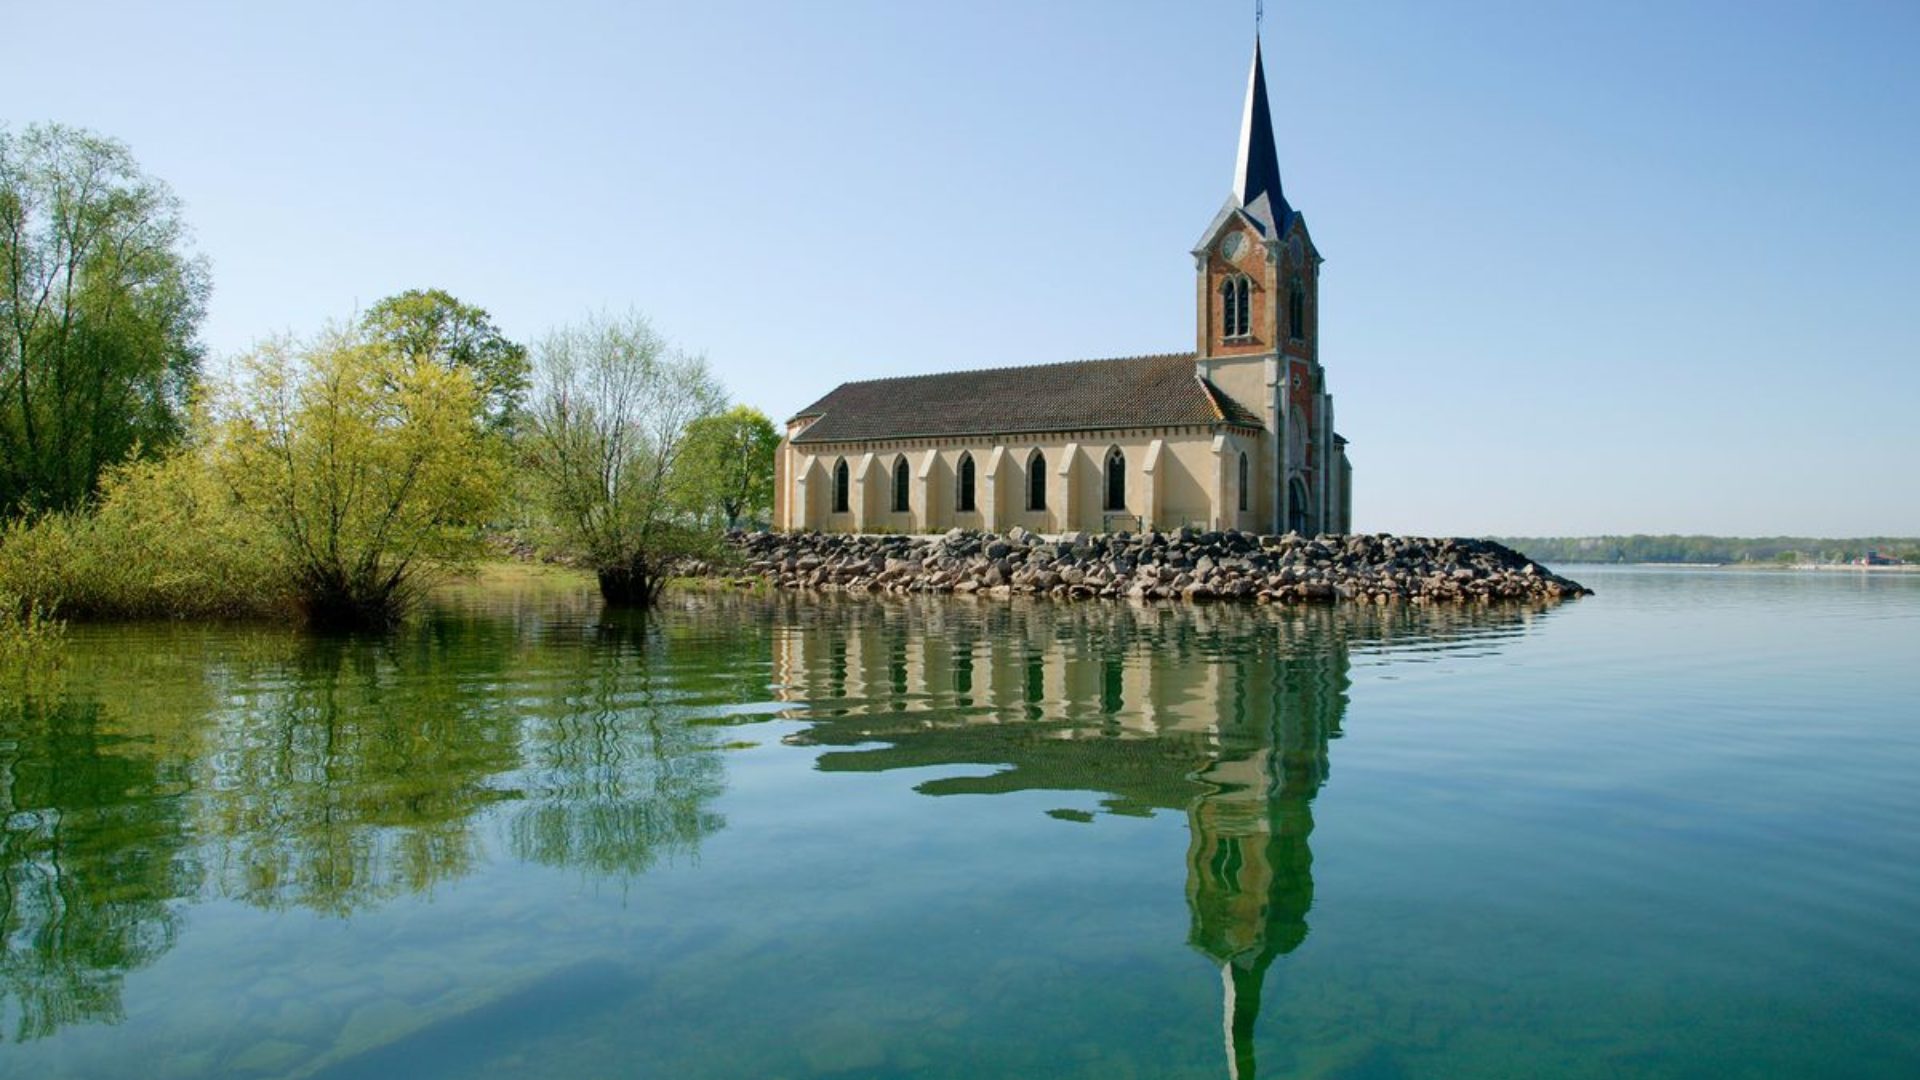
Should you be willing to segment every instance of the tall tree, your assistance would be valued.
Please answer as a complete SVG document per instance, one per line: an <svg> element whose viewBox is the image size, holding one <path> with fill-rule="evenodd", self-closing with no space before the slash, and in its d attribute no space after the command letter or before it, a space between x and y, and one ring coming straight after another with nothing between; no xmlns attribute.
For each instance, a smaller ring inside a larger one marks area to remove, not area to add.
<svg viewBox="0 0 1920 1080"><path fill-rule="evenodd" d="M0 513L70 508L91 495L103 470L136 452L155 453L178 440L185 427L187 401L197 382L203 351L196 338L208 290L205 262L187 253L179 201L164 184L143 174L123 144L75 128L47 125L30 127L17 136L0 128Z"/></svg>
<svg viewBox="0 0 1920 1080"><path fill-rule="evenodd" d="M595 571L604 598L611 604L645 607L653 604L675 559L710 548L714 537L684 513L689 476L685 460L689 425L720 410L724 396L703 359L674 350L642 317L631 315L624 318L597 317L550 334L536 349L533 396L525 442L530 469L562 546Z"/></svg>
<svg viewBox="0 0 1920 1080"><path fill-rule="evenodd" d="M504 337L485 309L462 302L441 289L405 291L378 301L364 316L361 327L373 336L396 347L405 356L430 358L445 369L469 371L481 389L483 414L491 431L509 431L519 414L528 382L527 348Z"/></svg>
<svg viewBox="0 0 1920 1080"><path fill-rule="evenodd" d="M731 529L743 520L770 514L774 487L774 460L781 436L765 414L746 405L737 405L724 414L700 419L689 426L688 449L690 479L689 490L695 512L711 517L717 512Z"/></svg>

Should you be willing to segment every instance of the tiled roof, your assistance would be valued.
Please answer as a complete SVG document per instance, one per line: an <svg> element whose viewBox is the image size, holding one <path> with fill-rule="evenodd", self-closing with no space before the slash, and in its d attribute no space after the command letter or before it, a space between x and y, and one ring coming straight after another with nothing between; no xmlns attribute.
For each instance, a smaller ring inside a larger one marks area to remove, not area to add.
<svg viewBox="0 0 1920 1080"><path fill-rule="evenodd" d="M793 441L802 444L898 438L1012 434L1139 427L1233 424L1260 428L1260 418L1196 373L1194 354L1185 353L900 377L843 384L795 416L819 418Z"/></svg>

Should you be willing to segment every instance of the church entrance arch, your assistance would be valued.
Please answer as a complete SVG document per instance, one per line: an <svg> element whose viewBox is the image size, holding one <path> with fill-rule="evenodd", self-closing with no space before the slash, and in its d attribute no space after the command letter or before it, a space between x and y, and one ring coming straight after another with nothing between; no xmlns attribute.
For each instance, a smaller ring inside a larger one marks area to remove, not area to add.
<svg viewBox="0 0 1920 1080"><path fill-rule="evenodd" d="M1310 535L1311 511L1307 489L1302 479L1297 476L1291 479L1288 488L1288 507L1287 530L1305 535Z"/></svg>

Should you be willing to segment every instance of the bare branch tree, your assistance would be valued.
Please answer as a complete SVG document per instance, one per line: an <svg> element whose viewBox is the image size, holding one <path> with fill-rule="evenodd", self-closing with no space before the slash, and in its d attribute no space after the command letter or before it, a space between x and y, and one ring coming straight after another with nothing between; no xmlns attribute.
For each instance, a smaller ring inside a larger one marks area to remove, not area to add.
<svg viewBox="0 0 1920 1080"><path fill-rule="evenodd" d="M562 545L596 572L603 596L611 603L646 607L656 599L673 560L709 548L713 539L683 511L682 485L689 482L682 465L690 424L723 408L724 394L702 358L674 350L642 317L631 315L620 318L598 316L552 333L536 347L533 396L527 435L529 462Z"/></svg>

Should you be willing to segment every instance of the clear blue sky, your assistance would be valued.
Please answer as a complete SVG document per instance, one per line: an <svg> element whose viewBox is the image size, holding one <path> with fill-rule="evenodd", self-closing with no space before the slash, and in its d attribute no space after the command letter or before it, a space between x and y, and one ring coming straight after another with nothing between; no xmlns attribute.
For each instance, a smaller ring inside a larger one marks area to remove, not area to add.
<svg viewBox="0 0 1920 1080"><path fill-rule="evenodd" d="M679 343L708 357L736 397L780 419L844 379L1192 348L1191 246L1226 194L1251 38L1251 0L1154 3L101 4L11 2L0 123L60 120L117 137L182 196L215 279L206 340L222 356L276 331L307 332L399 289L435 286L490 309L510 335L529 340L592 309L639 310ZM1323 247L1323 356L1356 467L1356 526L1407 533L1920 533L1920 3L1899 2L1272 2L1265 32L1285 188Z"/></svg>

